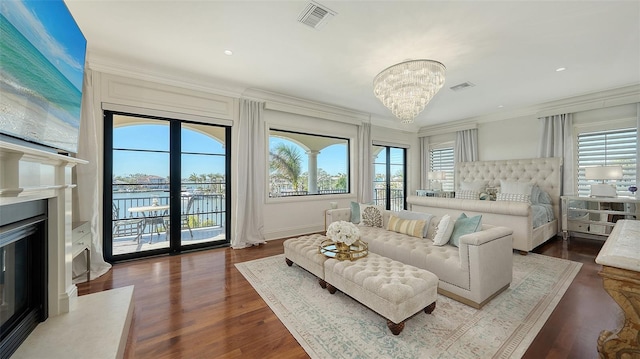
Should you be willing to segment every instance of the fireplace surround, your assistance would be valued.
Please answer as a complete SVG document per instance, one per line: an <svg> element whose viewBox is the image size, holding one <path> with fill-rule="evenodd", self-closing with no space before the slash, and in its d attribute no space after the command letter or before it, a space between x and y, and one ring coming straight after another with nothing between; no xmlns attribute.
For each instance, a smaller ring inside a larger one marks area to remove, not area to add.
<svg viewBox="0 0 640 359"><path fill-rule="evenodd" d="M50 317L66 313L73 309L77 295L77 288L72 282L71 224L72 220L72 182L71 170L75 165L86 163L86 161L65 155L61 155L11 142L0 140L0 208L5 209L15 205L31 206L41 202L47 215L47 227L45 231L46 245L45 261L46 265L46 285L44 313Z"/></svg>

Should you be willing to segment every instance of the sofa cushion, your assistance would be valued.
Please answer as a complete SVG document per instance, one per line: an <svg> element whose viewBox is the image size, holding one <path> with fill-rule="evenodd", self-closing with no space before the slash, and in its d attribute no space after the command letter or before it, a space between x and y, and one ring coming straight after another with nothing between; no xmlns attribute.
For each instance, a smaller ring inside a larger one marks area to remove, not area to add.
<svg viewBox="0 0 640 359"><path fill-rule="evenodd" d="M457 220L455 221L453 231L450 238L449 243L459 248L459 239L461 236L479 231L482 228L481 223L482 215L478 215L473 217L467 217L465 213L461 213Z"/></svg>
<svg viewBox="0 0 640 359"><path fill-rule="evenodd" d="M425 220L425 225L423 231L422 237L426 238L430 224L430 223L434 216L428 213L416 212L405 210L400 211L392 212L392 214L402 219L417 220Z"/></svg>
<svg viewBox="0 0 640 359"><path fill-rule="evenodd" d="M424 220L414 220L404 219L391 215L387 226L387 230L393 231L399 233L406 234L413 237L423 238L423 234L426 224Z"/></svg>
<svg viewBox="0 0 640 359"><path fill-rule="evenodd" d="M452 245L434 246L431 240L412 237L381 228L371 227L360 227L362 240L368 243L369 251L419 268L425 269L435 274L440 280L454 285L461 288L469 289L470 281L469 277L468 263L462 264L460 258L460 250Z"/></svg>
<svg viewBox="0 0 640 359"><path fill-rule="evenodd" d="M441 219L437 226L435 235L433 239L434 245L439 246L444 245L448 243L452 233L454 229L454 224L449 215L444 215Z"/></svg>
<svg viewBox="0 0 640 359"><path fill-rule="evenodd" d="M383 213L384 209L380 206L360 204L360 224L366 226L383 228L384 222L383 217Z"/></svg>
<svg viewBox="0 0 640 359"><path fill-rule="evenodd" d="M356 202L350 202L351 216L351 217L350 221L355 224L359 224L360 222L360 204Z"/></svg>

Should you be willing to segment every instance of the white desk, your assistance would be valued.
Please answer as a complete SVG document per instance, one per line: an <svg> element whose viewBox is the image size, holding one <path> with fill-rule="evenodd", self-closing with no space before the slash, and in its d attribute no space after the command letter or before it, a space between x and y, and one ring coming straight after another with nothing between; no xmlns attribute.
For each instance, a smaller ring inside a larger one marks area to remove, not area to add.
<svg viewBox="0 0 640 359"><path fill-rule="evenodd" d="M617 358L629 356L635 358L640 357L640 344L638 340L640 322L640 221L634 220L618 220L612 231L598 255L595 261L604 267L599 274L603 279L604 288L621 308L625 315L625 320L622 328L614 332L603 330L598 337L597 348L601 358Z"/></svg>

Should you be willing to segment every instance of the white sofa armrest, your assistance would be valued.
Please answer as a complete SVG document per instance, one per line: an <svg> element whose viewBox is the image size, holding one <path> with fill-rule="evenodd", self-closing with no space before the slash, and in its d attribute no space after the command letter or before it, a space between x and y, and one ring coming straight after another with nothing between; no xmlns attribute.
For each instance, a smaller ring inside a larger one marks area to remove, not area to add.
<svg viewBox="0 0 640 359"><path fill-rule="evenodd" d="M351 222L351 208L339 208L335 209L326 210L325 215L325 220L326 226L333 222L340 221L344 221Z"/></svg>
<svg viewBox="0 0 640 359"><path fill-rule="evenodd" d="M487 226L485 225L481 231L476 232L461 236L460 237L460 243L463 244L478 246L503 237L508 236L513 234L513 229L505 227L497 226Z"/></svg>

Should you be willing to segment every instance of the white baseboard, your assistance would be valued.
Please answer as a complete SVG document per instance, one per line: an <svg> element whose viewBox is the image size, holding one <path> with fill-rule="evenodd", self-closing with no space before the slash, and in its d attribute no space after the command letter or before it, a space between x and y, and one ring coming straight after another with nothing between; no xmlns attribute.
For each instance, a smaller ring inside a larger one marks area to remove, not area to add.
<svg viewBox="0 0 640 359"><path fill-rule="evenodd" d="M272 240L291 237L299 236L312 233L324 232L324 224L319 224L317 225L311 225L295 227L284 228L280 228L276 230L269 231L265 231L264 234L266 240Z"/></svg>

